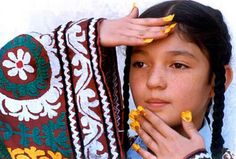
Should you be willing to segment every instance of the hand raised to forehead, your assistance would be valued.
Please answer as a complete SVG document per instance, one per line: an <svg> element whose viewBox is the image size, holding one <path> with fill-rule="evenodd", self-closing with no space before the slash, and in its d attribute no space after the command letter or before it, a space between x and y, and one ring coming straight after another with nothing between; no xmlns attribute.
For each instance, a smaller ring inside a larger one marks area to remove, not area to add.
<svg viewBox="0 0 236 159"><path fill-rule="evenodd" d="M119 19L111 20L103 20L100 25L99 31L100 35L100 45L108 47L112 47L120 45L135 46L139 46L144 45L150 43L154 40L163 38L167 37L170 32L172 31L176 24L176 23L170 25L170 23L175 15L170 15L166 17L160 18L138 18L138 8L134 7L130 14L127 16Z"/></svg>

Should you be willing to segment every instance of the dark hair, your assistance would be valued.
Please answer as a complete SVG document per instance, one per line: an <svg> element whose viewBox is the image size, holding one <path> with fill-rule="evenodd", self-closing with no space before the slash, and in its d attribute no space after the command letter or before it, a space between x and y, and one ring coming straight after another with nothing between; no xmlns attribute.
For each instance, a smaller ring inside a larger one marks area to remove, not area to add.
<svg viewBox="0 0 236 159"><path fill-rule="evenodd" d="M213 109L212 138L211 149L213 158L219 158L223 153L223 148L224 140L221 134L223 123L224 110L225 74L225 70L224 66L230 63L231 53L232 47L230 41L230 36L222 15L220 11L193 1L187 0L174 0L172 1L167 1L153 6L140 15L140 17L145 18L155 17L156 18L163 17L171 14L175 14L173 21L177 23L177 28L179 35L183 36L185 39L198 45L206 55L209 59L211 75L210 74L211 80L214 74L215 80L214 89L215 95L213 101ZM133 48L129 47L127 49L127 56L125 64L124 75L124 84L123 88L124 92L124 102L126 109L126 116L128 116L129 110L128 106L129 94L126 93L129 92L129 77L128 77L130 65L130 55ZM128 128L127 122L125 129L129 129ZM129 119L126 117L126 121ZM206 117L208 114L206 112Z"/></svg>

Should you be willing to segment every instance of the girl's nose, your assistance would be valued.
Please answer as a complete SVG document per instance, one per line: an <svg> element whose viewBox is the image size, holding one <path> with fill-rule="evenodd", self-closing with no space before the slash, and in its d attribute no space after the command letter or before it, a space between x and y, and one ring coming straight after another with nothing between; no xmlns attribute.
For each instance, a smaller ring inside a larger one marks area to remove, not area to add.
<svg viewBox="0 0 236 159"><path fill-rule="evenodd" d="M147 84L146 82L148 88L153 89L165 89L167 85L166 78L166 74L164 70L165 69L156 68L154 69L153 69L149 72L147 80Z"/></svg>

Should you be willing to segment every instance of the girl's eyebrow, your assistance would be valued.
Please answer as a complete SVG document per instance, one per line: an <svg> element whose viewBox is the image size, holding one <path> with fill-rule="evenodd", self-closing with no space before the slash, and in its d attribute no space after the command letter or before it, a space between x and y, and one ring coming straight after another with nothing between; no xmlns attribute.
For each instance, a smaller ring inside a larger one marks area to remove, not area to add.
<svg viewBox="0 0 236 159"><path fill-rule="evenodd" d="M132 54L145 54L145 51L140 49L134 49L132 52Z"/></svg>
<svg viewBox="0 0 236 159"><path fill-rule="evenodd" d="M195 55L192 53L186 50L172 50L168 51L170 53L174 56L187 56L192 58L197 59Z"/></svg>
<svg viewBox="0 0 236 159"><path fill-rule="evenodd" d="M193 53L190 52L186 50L171 50L166 52L173 54L175 56L184 55L185 56L189 56L195 58L196 58ZM141 54L139 53L144 54L145 52L145 51L140 49L134 49L132 53L137 54Z"/></svg>
<svg viewBox="0 0 236 159"><path fill-rule="evenodd" d="M196 60L198 60L198 58L192 53L186 50L170 50L165 53L167 53L171 55L172 56L184 56L192 58ZM147 53L143 50L141 49L134 49L132 53L133 54L143 54L143 55Z"/></svg>

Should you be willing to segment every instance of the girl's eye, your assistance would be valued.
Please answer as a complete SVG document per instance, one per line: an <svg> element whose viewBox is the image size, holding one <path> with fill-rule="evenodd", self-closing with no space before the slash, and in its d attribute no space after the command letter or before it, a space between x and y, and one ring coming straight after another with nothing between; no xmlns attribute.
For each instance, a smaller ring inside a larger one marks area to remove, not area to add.
<svg viewBox="0 0 236 159"><path fill-rule="evenodd" d="M177 69L184 69L188 68L188 66L184 64L179 63L175 63L171 65L172 68Z"/></svg>
<svg viewBox="0 0 236 159"><path fill-rule="evenodd" d="M139 62L135 62L131 65L133 65L133 67L138 68L142 68L146 66L147 65L143 63L145 62L141 62L137 61Z"/></svg>

